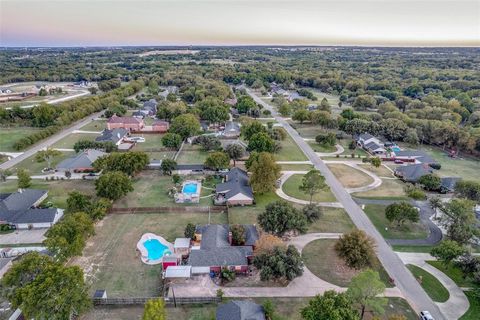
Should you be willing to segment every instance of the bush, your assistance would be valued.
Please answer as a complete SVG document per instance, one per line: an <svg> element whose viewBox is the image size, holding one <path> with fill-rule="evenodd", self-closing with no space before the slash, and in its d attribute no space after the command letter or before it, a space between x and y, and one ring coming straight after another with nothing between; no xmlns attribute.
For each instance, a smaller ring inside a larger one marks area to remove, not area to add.
<svg viewBox="0 0 480 320"><path fill-rule="evenodd" d="M231 270L227 267L223 267L221 270L220 274L220 278L221 278L223 282L229 282L235 280L236 275L234 271Z"/></svg>
<svg viewBox="0 0 480 320"><path fill-rule="evenodd" d="M429 166L434 169L436 170L440 170L441 168L441 164L437 163L430 163Z"/></svg>
<svg viewBox="0 0 480 320"><path fill-rule="evenodd" d="M350 268L361 269L367 267L373 267L376 263L376 259L374 247L374 240L363 231L361 230L354 230L352 232L342 235L335 245L335 249L338 255L345 260L345 262Z"/></svg>
<svg viewBox="0 0 480 320"><path fill-rule="evenodd" d="M244 226L242 225L235 225L231 226L230 230L232 234L232 244L236 246L241 246L245 244L246 238L246 231Z"/></svg>
<svg viewBox="0 0 480 320"><path fill-rule="evenodd" d="M426 196L425 192L421 189L412 184L407 184L404 188L404 190L408 197L409 197L416 200L422 200L426 198Z"/></svg>
<svg viewBox="0 0 480 320"><path fill-rule="evenodd" d="M256 256L255 257L253 263L257 269L261 269L260 276L262 281L267 281L271 279L286 279L290 281L303 274L303 264L299 251L291 244L286 250L280 247L275 247L270 253L262 253Z"/></svg>

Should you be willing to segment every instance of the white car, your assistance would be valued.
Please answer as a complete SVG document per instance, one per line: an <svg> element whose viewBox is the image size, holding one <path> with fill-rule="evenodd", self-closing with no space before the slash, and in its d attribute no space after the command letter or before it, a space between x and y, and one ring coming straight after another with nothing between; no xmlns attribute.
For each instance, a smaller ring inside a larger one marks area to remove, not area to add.
<svg viewBox="0 0 480 320"><path fill-rule="evenodd" d="M140 143L145 142L145 138L141 137L129 137L127 140L129 141L136 142Z"/></svg>
<svg viewBox="0 0 480 320"><path fill-rule="evenodd" d="M421 311L420 314L420 319L423 320L434 320L434 319L430 313L429 311Z"/></svg>

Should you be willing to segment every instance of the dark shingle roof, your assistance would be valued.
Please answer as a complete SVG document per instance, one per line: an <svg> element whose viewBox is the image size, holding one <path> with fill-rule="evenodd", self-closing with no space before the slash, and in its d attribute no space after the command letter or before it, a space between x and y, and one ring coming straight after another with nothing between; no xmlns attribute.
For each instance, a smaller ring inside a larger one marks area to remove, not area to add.
<svg viewBox="0 0 480 320"><path fill-rule="evenodd" d="M127 135L128 131L126 129L122 128L115 128L117 129L110 130L106 129L102 131L102 135L96 138L95 141L100 142L106 142L110 141L116 144L120 140Z"/></svg>
<svg viewBox="0 0 480 320"><path fill-rule="evenodd" d="M248 301L237 301L235 300L228 303L220 305L217 309L216 314L216 320L265 320L265 316L263 307L255 303Z"/></svg>
<svg viewBox="0 0 480 320"><path fill-rule="evenodd" d="M360 134L358 137L358 139L369 140L367 139L374 138L374 136L370 134L366 133L362 133L364 134Z"/></svg>
<svg viewBox="0 0 480 320"><path fill-rule="evenodd" d="M246 172L240 169L235 167L230 170L226 175L226 182L216 185L216 193L225 193L225 197L228 199L240 193L248 197L253 199L253 193L252 189L249 185L249 180L248 176Z"/></svg>
<svg viewBox="0 0 480 320"><path fill-rule="evenodd" d="M8 211L16 211L25 210L31 207L41 198L49 191L44 190L32 189L24 189L20 192L18 192L7 194L3 194L2 197L3 198L2 202L5 206Z"/></svg>
<svg viewBox="0 0 480 320"><path fill-rule="evenodd" d="M413 158L422 163L428 163L426 164L432 163L436 163L438 162L425 152L418 150L402 150L400 151L395 151L395 155L398 157L406 157Z"/></svg>
<svg viewBox="0 0 480 320"><path fill-rule="evenodd" d="M383 148L383 146L379 144L378 144L375 142L371 142L366 145L365 144L365 148L369 149L374 150L381 148Z"/></svg>
<svg viewBox="0 0 480 320"><path fill-rule="evenodd" d="M28 209L27 211L19 213L13 217L11 223L17 224L40 223L50 223L54 221L57 212L57 208L47 208L43 209Z"/></svg>
<svg viewBox="0 0 480 320"><path fill-rule="evenodd" d="M244 226L246 230L246 237L245 245L250 246L256 245L255 244L255 242L259 239L259 235L257 230L255 226L253 225L244 225Z"/></svg>
<svg viewBox="0 0 480 320"><path fill-rule="evenodd" d="M401 176L403 180L411 182L415 182L423 176L429 174L433 172L433 169L426 164L416 164L397 167L395 170L395 174Z"/></svg>
<svg viewBox="0 0 480 320"><path fill-rule="evenodd" d="M93 166L93 162L103 156L107 154L99 150L91 149L83 152L73 157L64 160L57 165L57 169L71 169L73 170L79 168L89 168Z"/></svg>
<svg viewBox="0 0 480 320"><path fill-rule="evenodd" d="M26 223L44 223L53 222L57 212L57 208L40 209L32 208L32 206L42 198L48 192L44 190L29 189L25 189L20 192L0 195L0 220L4 221L11 224Z"/></svg>

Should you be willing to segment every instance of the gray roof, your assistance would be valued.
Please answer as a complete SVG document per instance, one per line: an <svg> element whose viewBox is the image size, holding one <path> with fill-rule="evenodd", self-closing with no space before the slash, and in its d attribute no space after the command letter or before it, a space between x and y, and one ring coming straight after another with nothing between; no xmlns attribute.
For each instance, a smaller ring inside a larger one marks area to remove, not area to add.
<svg viewBox="0 0 480 320"><path fill-rule="evenodd" d="M251 225L244 225L244 226L246 230L245 245L249 246L253 246L259 238L259 236L257 228L253 225L249 224Z"/></svg>
<svg viewBox="0 0 480 320"><path fill-rule="evenodd" d="M395 174L399 176L404 180L410 182L415 182L423 176L429 174L433 172L433 169L426 164L414 164L412 165L400 166L395 169Z"/></svg>
<svg viewBox="0 0 480 320"><path fill-rule="evenodd" d="M156 109L157 105L157 101L155 99L151 99L149 100L145 102L144 101L143 108L153 109Z"/></svg>
<svg viewBox="0 0 480 320"><path fill-rule="evenodd" d="M122 128L115 128L117 129L110 130L106 129L102 131L102 135L96 138L95 141L100 142L106 142L110 141L116 144L120 140L127 135L128 131L126 129Z"/></svg>
<svg viewBox="0 0 480 320"><path fill-rule="evenodd" d="M227 121L225 125L224 134L230 133L231 134L240 134L240 126L237 122L231 121Z"/></svg>
<svg viewBox="0 0 480 320"><path fill-rule="evenodd" d="M175 168L175 170L204 170L205 168L206 167L202 164L177 164Z"/></svg>
<svg viewBox="0 0 480 320"><path fill-rule="evenodd" d="M253 199L254 198L252 189L249 185L249 181L248 174L244 171L240 169L235 167L230 170L226 175L226 182L216 185L216 193L225 193L225 197L228 199L240 193Z"/></svg>
<svg viewBox="0 0 480 320"><path fill-rule="evenodd" d="M235 300L228 303L220 305L217 309L216 314L216 320L265 320L265 316L263 307L255 303L248 301L241 301Z"/></svg>
<svg viewBox="0 0 480 320"><path fill-rule="evenodd" d="M366 145L365 144L365 148L373 150L376 150L380 148L383 148L383 146L379 144L378 144L375 142L371 142Z"/></svg>
<svg viewBox="0 0 480 320"><path fill-rule="evenodd" d="M21 223L25 224L32 223L44 223L53 222L57 213L58 209L54 208L50 208L40 209L35 208L33 209L29 209L25 212L19 213L12 219L12 223Z"/></svg>
<svg viewBox="0 0 480 320"><path fill-rule="evenodd" d="M362 133L364 134L360 134L358 137L358 139L360 139L364 140L364 141L369 139L374 138L374 136L370 134L366 133Z"/></svg>
<svg viewBox="0 0 480 320"><path fill-rule="evenodd" d="M89 168L93 167L93 162L107 153L97 150L93 149L89 149L73 157L64 160L57 165L57 169L61 169L74 170L78 168Z"/></svg>
<svg viewBox="0 0 480 320"><path fill-rule="evenodd" d="M457 183L458 182L462 179L458 177L442 177L441 180L441 188L448 191L453 191Z"/></svg>
<svg viewBox="0 0 480 320"><path fill-rule="evenodd" d="M395 151L395 155L398 157L408 157L416 160L422 163L428 163L426 164L432 163L436 163L438 162L425 152L418 150L402 150L400 151Z"/></svg>
<svg viewBox="0 0 480 320"><path fill-rule="evenodd" d="M0 203L0 217L2 213L3 215L4 210L8 210L9 212L16 211L26 210L31 207L41 198L49 192L45 190L31 189L24 189L20 192L5 194L1 195L2 200Z"/></svg>

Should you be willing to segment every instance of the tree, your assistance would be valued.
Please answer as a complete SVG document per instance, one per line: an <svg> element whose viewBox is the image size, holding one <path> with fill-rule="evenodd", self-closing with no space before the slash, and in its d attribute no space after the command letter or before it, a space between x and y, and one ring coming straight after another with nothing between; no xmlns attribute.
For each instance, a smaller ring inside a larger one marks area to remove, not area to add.
<svg viewBox="0 0 480 320"><path fill-rule="evenodd" d="M310 195L310 203L312 203L313 196L326 187L325 178L318 170L314 169L313 169L303 176L302 180L302 184L299 186L299 190L304 192Z"/></svg>
<svg viewBox="0 0 480 320"><path fill-rule="evenodd" d="M352 106L355 110L359 110L362 111L370 108L375 108L377 104L375 98L369 95L361 95L357 97L352 105Z"/></svg>
<svg viewBox="0 0 480 320"><path fill-rule="evenodd" d="M205 161L205 166L211 169L216 170L224 169L228 168L230 159L226 153L222 151L218 151L209 154Z"/></svg>
<svg viewBox="0 0 480 320"><path fill-rule="evenodd" d="M98 221L102 219L103 219L112 205L111 201L107 199L103 198L100 198L94 202L93 203L89 211L87 212L90 217L93 221Z"/></svg>
<svg viewBox="0 0 480 320"><path fill-rule="evenodd" d="M175 160L169 159L163 159L161 165L161 169L163 173L163 174L170 175L171 175L173 170L176 168L177 164Z"/></svg>
<svg viewBox="0 0 480 320"><path fill-rule="evenodd" d="M226 146L225 151L226 153L229 157L234 163L234 168L236 165L236 161L242 158L245 153L245 149L240 144L236 143L231 143Z"/></svg>
<svg viewBox="0 0 480 320"><path fill-rule="evenodd" d="M455 241L451 240L443 240L440 244L432 249L430 253L433 257L435 257L439 260L444 264L447 269L448 267L451 261L452 261L466 252L464 248L460 244Z"/></svg>
<svg viewBox="0 0 480 320"><path fill-rule="evenodd" d="M216 137L211 135L201 135L195 139L194 143L199 144L201 145L204 151L208 151L217 150L221 149L221 144L220 139Z"/></svg>
<svg viewBox="0 0 480 320"><path fill-rule="evenodd" d="M402 225L405 221L418 222L419 220L419 213L417 209L410 204L406 202L402 202L398 203L393 203L387 206L385 210L385 216L391 223L396 222L398 226Z"/></svg>
<svg viewBox="0 0 480 320"><path fill-rule="evenodd" d="M0 181L2 182L4 182L8 179L6 178L12 174L12 172L8 169L0 169Z"/></svg>
<svg viewBox="0 0 480 320"><path fill-rule="evenodd" d="M443 205L440 209L442 213L442 223L446 228L448 237L452 240L456 241L461 244L465 244L474 236L478 234L478 231L476 227L477 220L473 211L473 201L462 199L452 199L451 201Z"/></svg>
<svg viewBox="0 0 480 320"><path fill-rule="evenodd" d="M266 133L266 131L267 131L264 125L258 121L250 121L252 122L248 123L241 128L241 132L245 139L245 140L249 141L252 137L254 135L258 133Z"/></svg>
<svg viewBox="0 0 480 320"><path fill-rule="evenodd" d="M321 295L317 295L309 301L308 305L301 310L302 319L307 320L360 320L360 316L354 307L350 297L345 293L338 293L334 290L330 290Z"/></svg>
<svg viewBox="0 0 480 320"><path fill-rule="evenodd" d="M374 240L362 230L355 230L341 236L335 245L335 249L338 255L345 260L346 264L351 268L360 269L373 266L377 263L374 248Z"/></svg>
<svg viewBox="0 0 480 320"><path fill-rule="evenodd" d="M302 233L306 232L307 226L307 221L304 215L295 208L288 202L282 200L278 200L267 205L264 212L263 212L257 217L257 221L264 231L268 232L281 237L286 233L292 231Z"/></svg>
<svg viewBox="0 0 480 320"><path fill-rule="evenodd" d="M286 250L281 247L274 247L272 251L268 253L263 253L255 256L253 262L256 268L260 269L260 277L262 281L267 281L271 279L279 279L283 278L290 281L303 274L303 264L300 253L298 251L293 245L289 245Z"/></svg>
<svg viewBox="0 0 480 320"><path fill-rule="evenodd" d="M246 95L243 95L239 97L237 101L236 107L239 113L245 114L246 113L251 109L256 107L256 103L255 102L251 97Z"/></svg>
<svg viewBox="0 0 480 320"><path fill-rule="evenodd" d="M302 208L302 212L306 218L309 223L312 223L317 220L321 217L323 213L322 211L322 207L312 203L306 205Z"/></svg>
<svg viewBox="0 0 480 320"><path fill-rule="evenodd" d="M298 121L302 124L304 123L302 122L309 120L310 118L310 116L309 111L308 111L304 109L300 109L295 111L292 117L292 120L297 121Z"/></svg>
<svg viewBox="0 0 480 320"><path fill-rule="evenodd" d="M374 157L372 158L371 158L370 162L374 167L378 168L380 167L382 162L380 158L381 157Z"/></svg>
<svg viewBox="0 0 480 320"><path fill-rule="evenodd" d="M278 111L283 117L288 117L292 113L292 109L290 105L286 102L284 103L283 103L279 106Z"/></svg>
<svg viewBox="0 0 480 320"><path fill-rule="evenodd" d="M17 174L18 182L17 180L18 188L21 189L25 189L30 187L31 185L31 178L29 173L26 169L20 168L18 169L17 170Z"/></svg>
<svg viewBox="0 0 480 320"><path fill-rule="evenodd" d="M174 118L171 123L169 130L169 132L178 134L183 138L181 139L186 139L194 135L199 131L200 127L200 123L196 117L192 114L183 114Z"/></svg>
<svg viewBox="0 0 480 320"><path fill-rule="evenodd" d="M99 179L95 181L95 185L97 196L106 198L112 200L117 200L124 196L129 192L133 191L133 187L132 182L128 176L125 173L117 171L113 171L101 175Z"/></svg>
<svg viewBox="0 0 480 320"><path fill-rule="evenodd" d="M47 127L52 125L55 123L56 113L57 112L54 106L44 103L42 103L37 106L34 107L32 112L33 116L33 125L37 127Z"/></svg>
<svg viewBox="0 0 480 320"><path fill-rule="evenodd" d="M331 108L329 103L327 99L324 97L321 101L319 108L319 110L328 111L329 113Z"/></svg>
<svg viewBox="0 0 480 320"><path fill-rule="evenodd" d="M418 182L428 191L437 191L440 189L441 185L441 179L438 175L434 174L428 174L421 177L420 178Z"/></svg>
<svg viewBox="0 0 480 320"><path fill-rule="evenodd" d="M175 150L179 150L180 147L182 143L182 138L179 134L171 133L166 133L161 139L162 143L164 147L169 148Z"/></svg>
<svg viewBox="0 0 480 320"><path fill-rule="evenodd" d="M94 229L92 220L85 212L77 212L75 213L67 214L64 218L49 229L46 234L46 238L44 242L47 248L54 256L59 261L65 262L69 258L81 254L85 246L86 240L88 237L94 233Z"/></svg>
<svg viewBox="0 0 480 320"><path fill-rule="evenodd" d="M121 171L129 176L133 176L143 170L149 163L149 159L148 155L144 152L138 151L128 151L130 152L123 153L115 152L99 158L93 163L93 167L94 167L96 171L110 172L113 171Z"/></svg>
<svg viewBox="0 0 480 320"><path fill-rule="evenodd" d="M329 133L321 134L320 134L315 137L315 141L319 144L325 146L334 146L336 142L336 136L334 133L330 132Z"/></svg>
<svg viewBox="0 0 480 320"><path fill-rule="evenodd" d="M113 152L118 150L118 148L114 143L110 141L104 142L99 142L88 140L80 140L75 143L73 147L74 151L78 153L78 152L83 151L89 149L102 149L106 152L108 153Z"/></svg>
<svg viewBox="0 0 480 320"><path fill-rule="evenodd" d="M265 315L265 319L268 320L274 320L275 318L275 307L273 303L270 299L268 299L264 301L262 305Z"/></svg>
<svg viewBox="0 0 480 320"><path fill-rule="evenodd" d="M196 228L194 224L190 223L188 223L185 228L184 235L185 237L190 239L193 240L195 236L195 232Z"/></svg>
<svg viewBox="0 0 480 320"><path fill-rule="evenodd" d="M480 182L469 180L462 180L457 182L455 186L455 194L456 196L464 198L480 203Z"/></svg>
<svg viewBox="0 0 480 320"><path fill-rule="evenodd" d="M35 157L37 162L47 162L47 168L50 169L52 168L52 162L54 158L60 156L61 152L57 150L49 148L44 149L46 150L42 150L37 152Z"/></svg>
<svg viewBox="0 0 480 320"><path fill-rule="evenodd" d="M360 318L363 319L367 307L372 309L376 312L381 314L385 313L383 308L387 301L385 298L378 298L377 296L383 293L385 289L385 285L380 279L378 272L368 269L352 278L348 288L347 293L354 303L358 303L361 307L361 311Z"/></svg>
<svg viewBox="0 0 480 320"><path fill-rule="evenodd" d="M282 241L282 239L274 235L267 233L262 233L259 238L255 243L255 249L254 253L255 255L259 255L263 253L268 253L272 251L276 247L281 247L285 248L285 242Z"/></svg>
<svg viewBox="0 0 480 320"><path fill-rule="evenodd" d="M166 316L165 303L163 298L158 298L156 299L152 299L147 301L145 305L144 313L142 319L143 320L167 320Z"/></svg>
<svg viewBox="0 0 480 320"><path fill-rule="evenodd" d="M88 212L92 206L92 202L90 201L90 197L77 191L74 191L70 193L66 201L67 205L66 211L67 213L82 212Z"/></svg>
<svg viewBox="0 0 480 320"><path fill-rule="evenodd" d="M275 149L275 142L268 134L264 132L260 132L255 134L250 138L247 149L249 151L264 152L268 152L273 153Z"/></svg>
<svg viewBox="0 0 480 320"><path fill-rule="evenodd" d="M244 226L242 225L234 225L230 227L230 231L232 234L232 244L236 246L241 246L245 244L246 238L246 230Z"/></svg>
<svg viewBox="0 0 480 320"><path fill-rule="evenodd" d="M78 315L88 310L91 304L88 294L88 289L85 284L83 271L77 266L65 266L61 263L55 262L47 255L41 255L36 252L30 252L25 254L7 271L2 280L2 286L7 295L8 300L12 303L12 309L20 308L26 319L46 319L59 320L70 319L73 313Z"/></svg>
<svg viewBox="0 0 480 320"><path fill-rule="evenodd" d="M388 119L385 119L380 121L381 131L386 138L392 141L399 140L403 139L408 128L404 121L398 119L392 118Z"/></svg>
<svg viewBox="0 0 480 320"><path fill-rule="evenodd" d="M443 204L441 198L437 196L435 196L429 199L429 204L432 210L434 211L435 215L434 217L437 218L437 210L441 208Z"/></svg>
<svg viewBox="0 0 480 320"><path fill-rule="evenodd" d="M252 153L250 157L253 157L251 164L248 167L252 174L250 180L250 184L252 188L255 193L261 194L275 190L275 185L280 176L281 167L276 163L274 158L272 154L265 152L260 153Z"/></svg>
<svg viewBox="0 0 480 320"><path fill-rule="evenodd" d="M408 130L407 128L406 134L404 138L404 141L412 146L416 146L420 143L419 138L417 132L415 129L409 128Z"/></svg>

